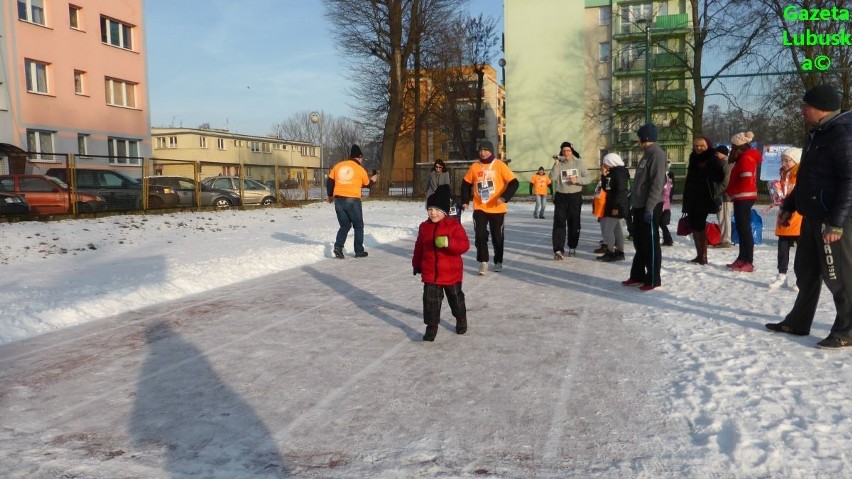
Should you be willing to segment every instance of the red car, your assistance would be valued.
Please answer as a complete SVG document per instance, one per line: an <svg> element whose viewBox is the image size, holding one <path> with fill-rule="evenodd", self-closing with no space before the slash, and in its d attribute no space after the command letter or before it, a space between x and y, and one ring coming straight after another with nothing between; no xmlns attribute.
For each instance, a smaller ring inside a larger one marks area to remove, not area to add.
<svg viewBox="0 0 852 479"><path fill-rule="evenodd" d="M71 199L69 190L67 185L57 178L43 175L0 175L0 192L12 193L25 199L29 205L31 213L38 214L66 214L71 213ZM91 212L104 210L105 200L98 196L84 193L76 193L77 212Z"/></svg>

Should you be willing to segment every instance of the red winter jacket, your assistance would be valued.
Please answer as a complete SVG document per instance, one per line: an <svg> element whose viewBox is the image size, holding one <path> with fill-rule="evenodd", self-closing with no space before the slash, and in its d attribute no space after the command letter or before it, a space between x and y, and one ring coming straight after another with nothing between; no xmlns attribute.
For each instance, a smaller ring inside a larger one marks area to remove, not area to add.
<svg viewBox="0 0 852 479"><path fill-rule="evenodd" d="M762 157L759 151L753 148L749 148L741 153L737 159L730 173L730 178L726 193L732 201L753 200L757 200L757 168L762 161Z"/></svg>
<svg viewBox="0 0 852 479"><path fill-rule="evenodd" d="M448 286L461 282L463 275L463 261L461 255L468 251L470 246L469 240L465 230L456 218L446 217L437 223L427 220L420 224L412 261L413 268L420 270L422 282ZM435 243L436 236L448 236L449 244L447 248L436 248Z"/></svg>

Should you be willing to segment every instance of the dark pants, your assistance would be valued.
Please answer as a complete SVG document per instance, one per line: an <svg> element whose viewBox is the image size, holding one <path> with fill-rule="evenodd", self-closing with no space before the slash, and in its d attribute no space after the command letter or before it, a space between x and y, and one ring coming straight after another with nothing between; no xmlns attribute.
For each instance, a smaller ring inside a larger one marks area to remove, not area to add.
<svg viewBox="0 0 852 479"><path fill-rule="evenodd" d="M742 200L733 202L733 210L737 233L739 237L739 253L737 259L752 264L753 260L754 240L752 235L751 220L751 213L754 202L753 200Z"/></svg>
<svg viewBox="0 0 852 479"><path fill-rule="evenodd" d="M350 229L354 227L354 250L356 254L364 252L363 242L364 230L361 199L357 198L335 197L334 202L335 210L339 226L334 246L335 249L342 250Z"/></svg>
<svg viewBox="0 0 852 479"><path fill-rule="evenodd" d="M631 269L630 278L644 283L649 286L661 286L661 248L658 230L658 223L662 213L662 202L657 204L654 210L652 220L649 224L644 218L645 208L633 210L633 223L634 227L633 238L635 253Z"/></svg>
<svg viewBox="0 0 852 479"><path fill-rule="evenodd" d="M670 223L671 219L671 209L663 211L660 223L660 228L662 233L662 237L663 243L669 245L673 244L673 239L671 235L670 231L668 227Z"/></svg>
<svg viewBox="0 0 852 479"><path fill-rule="evenodd" d="M554 199L554 219L552 233L553 252L564 252L567 235L567 244L569 249L576 249L579 241L581 227L580 216L582 205L582 196L581 192L568 194L556 192Z"/></svg>
<svg viewBox="0 0 852 479"><path fill-rule="evenodd" d="M823 281L833 296L836 312L834 323L831 329L832 334L852 341L852 221L848 221L844 226L844 233L839 241L829 244L824 243L822 237L822 222L817 219L803 218L793 269L796 274L796 281L799 291L792 309L783 322L796 330L809 332L816 312Z"/></svg>
<svg viewBox="0 0 852 479"><path fill-rule="evenodd" d="M453 285L445 286L429 283L424 283L423 296L423 306L424 324L432 326L437 326L440 322L440 314L445 292L453 316L457 319L462 318L466 318L465 296L462 290L462 283L460 282Z"/></svg>
<svg viewBox="0 0 852 479"><path fill-rule="evenodd" d="M789 253L791 248L798 238L793 236L780 236L778 239L777 264L779 273L786 274L788 270L789 260Z"/></svg>
<svg viewBox="0 0 852 479"><path fill-rule="evenodd" d="M478 262L489 262L489 257L488 242L490 229L491 240L494 250L494 264L503 263L504 237L504 220L505 214L501 213L486 213L480 210L475 210L473 214L476 254Z"/></svg>

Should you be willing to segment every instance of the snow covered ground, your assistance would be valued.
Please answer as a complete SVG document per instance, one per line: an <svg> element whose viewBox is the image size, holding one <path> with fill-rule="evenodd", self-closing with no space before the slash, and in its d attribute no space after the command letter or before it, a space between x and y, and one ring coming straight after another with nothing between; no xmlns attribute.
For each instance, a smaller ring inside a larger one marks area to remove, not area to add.
<svg viewBox="0 0 852 479"><path fill-rule="evenodd" d="M852 375L847 351L819 351L813 345L828 333L835 310L826 291L810 338L769 333L762 324L779 320L791 306L796 293L765 287L775 276L774 214L765 216L764 244L756 246L756 273L734 273L723 268L736 257L736 249L710 250L708 267L693 265L691 239L676 237L676 246L664 249L663 289L645 293L619 285L627 276L633 247L627 247L628 262L603 264L593 259L600 233L587 207L578 257L555 263L551 258L550 221L532 219L532 203L513 203L507 219L505 271L476 277L474 251L465 255L469 334L457 336L447 307L436 343L422 343L421 286L409 267L414 233L425 215L421 202L367 201L365 205L367 259L331 260L331 243L337 228L332 205L115 217L60 222L0 224L0 461L3 477L173 477L360 477L383 478L424 477L749 477L850 477ZM472 237L470 214L462 217Z"/></svg>

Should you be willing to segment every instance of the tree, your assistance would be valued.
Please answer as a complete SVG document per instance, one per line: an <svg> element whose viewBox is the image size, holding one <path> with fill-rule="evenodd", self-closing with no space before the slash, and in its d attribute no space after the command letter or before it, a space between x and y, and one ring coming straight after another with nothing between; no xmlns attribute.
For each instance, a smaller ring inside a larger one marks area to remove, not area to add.
<svg viewBox="0 0 852 479"><path fill-rule="evenodd" d="M274 126L270 136L280 139L310 143L321 147L325 166L327 167L340 159L347 158L352 144L360 144L365 155L365 166L369 160L376 164L375 156L370 157L365 145L373 143L369 138L369 130L365 125L345 117L339 117L319 111L322 130L320 135L320 125L311 121L312 112L308 111L295 112Z"/></svg>

